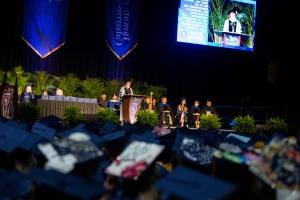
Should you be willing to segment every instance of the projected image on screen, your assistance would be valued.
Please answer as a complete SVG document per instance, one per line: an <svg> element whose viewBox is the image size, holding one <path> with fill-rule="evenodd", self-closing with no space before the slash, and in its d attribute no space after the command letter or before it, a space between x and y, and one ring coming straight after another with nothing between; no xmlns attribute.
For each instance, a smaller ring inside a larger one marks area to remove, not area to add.
<svg viewBox="0 0 300 200"><path fill-rule="evenodd" d="M178 18L178 24L177 41L181 42L197 44L230 48L252 51L254 46L255 28L256 2L255 0L181 0Z"/></svg>

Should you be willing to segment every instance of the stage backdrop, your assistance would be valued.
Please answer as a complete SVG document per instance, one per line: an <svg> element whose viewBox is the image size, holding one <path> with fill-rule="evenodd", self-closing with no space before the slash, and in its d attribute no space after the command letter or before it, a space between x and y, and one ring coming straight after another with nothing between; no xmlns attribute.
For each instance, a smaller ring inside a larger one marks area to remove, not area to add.
<svg viewBox="0 0 300 200"><path fill-rule="evenodd" d="M138 44L137 37L138 29L139 7L139 0L107 0L106 20L107 40L107 44L110 49L114 54L120 61L126 57Z"/></svg>
<svg viewBox="0 0 300 200"><path fill-rule="evenodd" d="M27 44L42 58L46 57L64 45L65 41L66 30L68 11L68 6L69 0L24 0L24 5L23 30L22 37Z"/></svg>

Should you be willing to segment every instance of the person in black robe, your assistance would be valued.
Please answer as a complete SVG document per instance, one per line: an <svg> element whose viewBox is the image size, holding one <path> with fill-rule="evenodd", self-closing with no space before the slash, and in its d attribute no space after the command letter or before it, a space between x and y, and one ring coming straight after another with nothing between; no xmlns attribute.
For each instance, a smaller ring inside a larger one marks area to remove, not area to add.
<svg viewBox="0 0 300 200"><path fill-rule="evenodd" d="M23 103L33 103L35 99L35 97L33 93L32 92L32 87L29 83L28 85L26 85L25 89L22 93L20 98L20 102Z"/></svg>
<svg viewBox="0 0 300 200"><path fill-rule="evenodd" d="M203 110L202 110L200 105L201 105L200 101L196 100L195 102L194 100L194 105L190 108L189 113L190 114L189 118L189 120L190 118L189 123L191 127L200 128L200 115L203 114Z"/></svg>
<svg viewBox="0 0 300 200"><path fill-rule="evenodd" d="M217 112L215 108L215 107L212 106L212 101L211 100L207 100L206 105L203 109L204 110L204 114L208 115L213 114L213 115L217 114Z"/></svg>
<svg viewBox="0 0 300 200"><path fill-rule="evenodd" d="M171 126L173 125L172 112L171 106L167 103L167 97L162 97L161 102L162 103L159 103L158 107L158 111L160 118L160 124L164 126Z"/></svg>

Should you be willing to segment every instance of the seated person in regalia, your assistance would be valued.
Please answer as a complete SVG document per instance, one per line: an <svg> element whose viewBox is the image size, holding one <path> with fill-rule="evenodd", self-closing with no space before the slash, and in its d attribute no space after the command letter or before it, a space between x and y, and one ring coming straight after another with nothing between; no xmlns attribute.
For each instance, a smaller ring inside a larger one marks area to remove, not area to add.
<svg viewBox="0 0 300 200"><path fill-rule="evenodd" d="M194 101L194 105L190 108L189 113L190 115L189 120L190 118L189 123L191 127L200 128L200 117L203 112L200 106L200 101L196 100Z"/></svg>
<svg viewBox="0 0 300 200"><path fill-rule="evenodd" d="M64 93L62 89L61 88L57 88L56 90L56 94L55 92L56 96L62 97L63 95L64 97Z"/></svg>
<svg viewBox="0 0 300 200"><path fill-rule="evenodd" d="M20 98L20 102L23 103L33 103L35 98L35 97L32 91L32 86L29 84L27 84L24 91L22 93Z"/></svg>
<svg viewBox="0 0 300 200"><path fill-rule="evenodd" d="M167 97L162 97L161 101L162 102L158 104L158 111L160 118L160 124L163 126L171 126L173 125L172 112L171 107L167 102Z"/></svg>
<svg viewBox="0 0 300 200"><path fill-rule="evenodd" d="M115 94L113 94L111 100L107 103L107 107L111 110L115 112L119 112L120 110L121 102L119 101L119 97Z"/></svg>
<svg viewBox="0 0 300 200"><path fill-rule="evenodd" d="M151 97L146 97L142 104L142 109L145 110L152 111L156 111L155 105L156 106L155 101L156 100L151 98Z"/></svg>
<svg viewBox="0 0 300 200"><path fill-rule="evenodd" d="M215 107L212 106L212 101L211 100L207 100L206 105L203 109L204 113L204 114L209 115L213 115L217 114Z"/></svg>
<svg viewBox="0 0 300 200"><path fill-rule="evenodd" d="M187 115L188 113L188 109L186 105L186 99L182 98L180 103L177 107L176 118L177 116L178 123L180 127L185 127L183 126L187 125L188 119Z"/></svg>
<svg viewBox="0 0 300 200"><path fill-rule="evenodd" d="M107 95L103 93L98 101L100 107L105 108L107 108L108 103L107 96Z"/></svg>

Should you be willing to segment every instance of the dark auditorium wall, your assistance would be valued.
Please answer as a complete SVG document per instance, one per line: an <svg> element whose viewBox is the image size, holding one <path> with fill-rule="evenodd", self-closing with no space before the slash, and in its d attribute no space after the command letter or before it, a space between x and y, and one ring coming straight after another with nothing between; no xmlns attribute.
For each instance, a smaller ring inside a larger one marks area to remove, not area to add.
<svg viewBox="0 0 300 200"><path fill-rule="evenodd" d="M275 10L281 6L277 1L258 1L258 7L256 25L256 52L247 52L180 43L176 43L178 4L179 0L162 0L158 1L146 0L141 0L139 47L125 59L123 63L119 63L106 46L105 39L105 0L70 0L66 45L49 57L42 61L33 52L21 39L22 9L22 0L10 0L1 2L1 11L0 54L0 68L11 68L20 64L29 71L40 70L46 70L57 75L61 75L71 72L75 73L82 77L86 75L93 77L106 77L110 72L112 67L125 69L125 76L141 81L146 81L153 84L160 84L168 87L170 96L177 97L182 96L194 98L210 96L216 98L219 103L240 103L240 98L267 96L270 87L268 83L268 66L271 59L277 56L281 46L280 41L272 42L281 33L275 29L275 22L278 17ZM282 89L283 83L279 82L273 87ZM280 67L282 62L279 58L278 62Z"/></svg>

